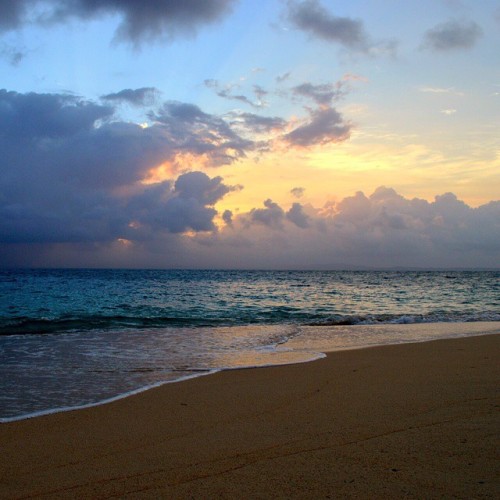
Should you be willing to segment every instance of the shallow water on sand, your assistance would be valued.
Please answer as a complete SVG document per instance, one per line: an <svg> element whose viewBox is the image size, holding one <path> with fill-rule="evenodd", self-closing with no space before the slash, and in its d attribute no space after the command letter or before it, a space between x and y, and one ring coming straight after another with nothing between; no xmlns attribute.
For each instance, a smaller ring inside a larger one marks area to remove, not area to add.
<svg viewBox="0 0 500 500"><path fill-rule="evenodd" d="M500 320L500 272L467 273L307 272L134 271L47 270L43 271L0 271L0 419L7 420L29 414L92 404L155 385L222 369L293 363L315 359L326 351L392 343L421 341L457 335L488 333L495 329L486 320Z"/></svg>

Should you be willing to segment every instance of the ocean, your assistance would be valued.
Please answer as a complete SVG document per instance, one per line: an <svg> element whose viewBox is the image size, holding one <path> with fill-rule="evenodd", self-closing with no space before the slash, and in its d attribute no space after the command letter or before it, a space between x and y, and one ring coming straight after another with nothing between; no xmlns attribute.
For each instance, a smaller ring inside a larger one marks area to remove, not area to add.
<svg viewBox="0 0 500 500"><path fill-rule="evenodd" d="M280 271L84 270L0 270L0 423L56 411L95 405L165 383L208 374L220 370L311 361L323 356L322 351L364 347L384 344L421 341L464 334L480 334L495 331L490 322L500 321L500 271L455 272L387 271ZM464 329L456 324L473 322L475 327ZM430 328L417 328L421 324L442 326ZM400 328L410 323L415 328Z"/></svg>

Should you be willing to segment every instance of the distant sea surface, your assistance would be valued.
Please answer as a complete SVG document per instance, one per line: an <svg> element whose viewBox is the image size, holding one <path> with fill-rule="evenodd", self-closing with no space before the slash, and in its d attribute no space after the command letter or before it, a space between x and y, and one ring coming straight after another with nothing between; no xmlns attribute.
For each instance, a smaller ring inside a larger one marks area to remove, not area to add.
<svg viewBox="0 0 500 500"><path fill-rule="evenodd" d="M58 410L95 404L164 383L224 369L307 361L322 356L312 347L320 345L331 350L401 342L427 340L418 328L409 332L388 326L402 324L500 321L500 271L464 272L260 271L80 270L2 270L0 274L0 422Z"/></svg>

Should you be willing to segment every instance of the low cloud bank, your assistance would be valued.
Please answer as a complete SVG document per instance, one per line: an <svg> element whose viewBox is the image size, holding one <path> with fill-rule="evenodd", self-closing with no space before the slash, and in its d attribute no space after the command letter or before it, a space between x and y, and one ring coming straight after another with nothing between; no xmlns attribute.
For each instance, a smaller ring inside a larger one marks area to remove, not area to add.
<svg viewBox="0 0 500 500"><path fill-rule="evenodd" d="M102 102L92 102L74 96L0 91L0 262L2 266L214 267L229 268L450 267L498 267L500 252L500 200L473 209L451 193L436 196L435 201L405 198L392 189L381 187L368 197L361 192L320 208L302 202L305 188L295 187L290 191L296 201L289 206L281 206L272 199L279 193L263 193L263 205L242 214L216 208L227 194L243 187L230 185L213 173L218 165L231 164L251 152L269 147L277 140L302 148L344 139L350 133L340 114L327 105L310 112L310 118L285 135L286 125L281 117L268 118L250 113L237 113L225 118L205 112L193 104L166 101L148 109L149 127L121 121L116 109L123 101L138 106L154 94L154 89L137 89L129 89L105 96ZM151 173L166 163L172 167L157 181ZM177 169L177 158L191 159ZM258 132L259 142L251 136Z"/></svg>

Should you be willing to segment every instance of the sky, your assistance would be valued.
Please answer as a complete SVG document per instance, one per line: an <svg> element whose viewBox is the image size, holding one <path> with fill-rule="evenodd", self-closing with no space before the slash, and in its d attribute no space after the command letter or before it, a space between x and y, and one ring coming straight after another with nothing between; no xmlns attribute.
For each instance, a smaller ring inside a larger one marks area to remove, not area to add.
<svg viewBox="0 0 500 500"><path fill-rule="evenodd" d="M500 1L484 0L265 0L3 0L0 9L0 267L239 268L243 269L500 268Z"/></svg>

